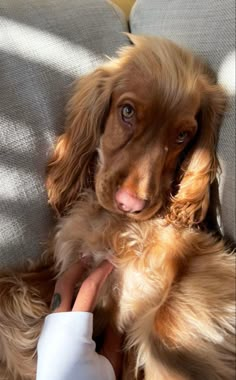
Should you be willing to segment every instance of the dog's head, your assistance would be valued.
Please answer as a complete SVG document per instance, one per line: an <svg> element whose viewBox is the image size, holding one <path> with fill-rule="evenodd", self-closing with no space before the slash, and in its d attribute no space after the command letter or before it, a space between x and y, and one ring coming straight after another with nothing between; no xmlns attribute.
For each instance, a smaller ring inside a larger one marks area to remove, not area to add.
<svg viewBox="0 0 236 380"><path fill-rule="evenodd" d="M100 204L106 209L116 213L121 213L137 220L147 219L158 213L162 213L171 220L186 224L202 222L208 208L209 198L209 186L215 177L217 168L217 159L215 154L217 127L225 105L225 96L223 90L216 84L204 65L189 52L164 39L151 37L129 36L134 45L122 49L118 58L110 62L80 80L68 105L67 129L59 139L53 156L49 164L47 184L49 200L53 208L61 214L77 199L85 188L94 187Z"/></svg>

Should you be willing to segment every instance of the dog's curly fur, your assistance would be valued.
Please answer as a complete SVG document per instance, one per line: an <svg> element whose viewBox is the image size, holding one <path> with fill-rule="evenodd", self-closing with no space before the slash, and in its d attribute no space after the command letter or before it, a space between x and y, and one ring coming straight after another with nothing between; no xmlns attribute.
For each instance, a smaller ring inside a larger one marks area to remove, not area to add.
<svg viewBox="0 0 236 380"><path fill-rule="evenodd" d="M215 180L218 164L215 151L218 125L225 108L225 95L220 86L215 83L206 66L189 52L162 38L129 36L134 45L122 49L117 58L80 80L69 103L66 131L59 139L48 167L47 186L50 204L60 218L45 266L41 264L22 273L2 273L0 280L0 379L31 380L35 377L36 345L44 317L49 311L49 305L54 285L53 272L58 275L83 256L91 257L91 269L108 257L116 267L104 288L95 313L95 335L99 335L108 321L112 321L126 336L125 348L132 357L130 374L125 367L123 378L132 379L142 371L146 380L230 380L234 378L235 332L235 263L233 253L226 250L223 241L200 228L208 210L210 185ZM138 213L122 211L117 205L116 195L119 190L132 194L145 205ZM122 113L128 104L128 116Z"/></svg>

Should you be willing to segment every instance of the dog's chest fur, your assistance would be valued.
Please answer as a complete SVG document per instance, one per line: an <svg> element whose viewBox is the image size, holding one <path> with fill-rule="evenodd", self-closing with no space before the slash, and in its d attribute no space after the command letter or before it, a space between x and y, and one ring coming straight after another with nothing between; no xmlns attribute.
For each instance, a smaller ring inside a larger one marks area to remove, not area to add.
<svg viewBox="0 0 236 380"><path fill-rule="evenodd" d="M142 222L131 221L127 218L110 213L102 208L97 202L93 193L87 195L84 199L76 204L69 216L62 219L55 237L55 258L59 271L63 272L70 265L82 257L91 258L91 268L95 267L106 258L115 264L115 269L105 287L101 303L105 304L111 302L117 305L116 312L116 319L121 329L125 329L141 312L153 302L157 305L161 301L176 275L179 262L179 252L181 248L179 244L179 233L171 226L165 225L163 220L158 219ZM173 239L176 240L175 252L173 252Z"/></svg>

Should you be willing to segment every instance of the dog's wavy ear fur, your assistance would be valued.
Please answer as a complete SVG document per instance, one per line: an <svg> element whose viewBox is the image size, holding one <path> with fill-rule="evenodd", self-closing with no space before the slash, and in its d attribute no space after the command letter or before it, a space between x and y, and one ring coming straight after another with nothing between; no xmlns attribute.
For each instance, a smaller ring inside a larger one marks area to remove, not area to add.
<svg viewBox="0 0 236 380"><path fill-rule="evenodd" d="M219 165L216 153L217 135L219 123L225 110L226 102L226 96L221 86L210 82L209 76L204 74L199 81L199 88L201 100L201 106L197 117L198 125L198 132L196 138L181 167L180 172L180 180L177 193L174 197L170 209L169 219L177 224L188 226L201 223L204 219L208 210L210 194L210 186L215 179Z"/></svg>
<svg viewBox="0 0 236 380"><path fill-rule="evenodd" d="M93 168L96 157L96 150L98 146L105 118L109 108L111 94L110 75L110 71L104 68L100 68L92 73L84 77L76 84L74 94L68 104L66 126L65 133L59 137L52 156L48 164L46 186L48 193L49 203L58 215L64 214L71 204L78 199L83 189L87 188L92 186L93 178Z"/></svg>

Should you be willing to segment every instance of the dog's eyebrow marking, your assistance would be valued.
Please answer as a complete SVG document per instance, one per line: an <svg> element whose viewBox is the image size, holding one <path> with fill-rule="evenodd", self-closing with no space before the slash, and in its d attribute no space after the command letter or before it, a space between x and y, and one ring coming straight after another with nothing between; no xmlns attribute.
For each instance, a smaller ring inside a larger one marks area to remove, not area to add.
<svg viewBox="0 0 236 380"><path fill-rule="evenodd" d="M53 297L51 305L51 310L53 311L58 308L61 304L61 295L59 293L55 293L53 296Z"/></svg>
<svg viewBox="0 0 236 380"><path fill-rule="evenodd" d="M169 149L166 145L164 148L165 152L168 152Z"/></svg>
<svg viewBox="0 0 236 380"><path fill-rule="evenodd" d="M129 101L139 104L143 104L143 99L142 99L139 97L133 92L129 91L124 93L118 98L118 102L119 104L126 101L129 102Z"/></svg>

